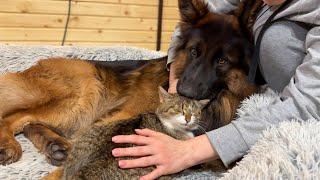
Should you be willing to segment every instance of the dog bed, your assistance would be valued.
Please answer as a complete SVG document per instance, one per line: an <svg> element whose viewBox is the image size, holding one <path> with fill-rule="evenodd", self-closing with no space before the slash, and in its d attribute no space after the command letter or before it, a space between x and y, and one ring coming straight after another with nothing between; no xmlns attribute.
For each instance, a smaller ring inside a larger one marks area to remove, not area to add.
<svg viewBox="0 0 320 180"><path fill-rule="evenodd" d="M320 148L319 144L320 140L320 123L314 120L310 120L306 122L300 122L294 121L281 123L279 126L270 128L263 133L262 137L242 160L232 169L222 174L213 172L208 172L194 173L190 170L177 179L215 179L219 178L226 179L317 179L320 175ZM51 57L63 57L105 61L151 59L166 55L160 52L151 51L144 49L129 47L67 47L45 46L16 46L0 45L0 74L8 72L14 72L21 71L35 64L40 59ZM18 162L5 166L0 166L0 179L17 180L29 180L39 179L56 168L48 164L42 154L39 154L32 144L22 135L18 135L17 138L22 145L23 153L22 158ZM246 115L265 107L269 104L278 100L277 94L269 90L262 94L256 94L244 101L238 111L238 116Z"/></svg>

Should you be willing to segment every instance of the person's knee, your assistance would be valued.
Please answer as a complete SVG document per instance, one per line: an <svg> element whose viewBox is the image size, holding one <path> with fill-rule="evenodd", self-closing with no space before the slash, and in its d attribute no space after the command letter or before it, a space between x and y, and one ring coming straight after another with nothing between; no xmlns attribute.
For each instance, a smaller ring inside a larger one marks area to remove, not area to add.
<svg viewBox="0 0 320 180"><path fill-rule="evenodd" d="M280 92L289 82L291 78L294 74L295 70L301 63L305 54L304 43L307 32L305 28L296 24L292 22L286 21L282 21L274 24L266 30L261 42L260 53L260 67L263 75L270 87Z"/></svg>

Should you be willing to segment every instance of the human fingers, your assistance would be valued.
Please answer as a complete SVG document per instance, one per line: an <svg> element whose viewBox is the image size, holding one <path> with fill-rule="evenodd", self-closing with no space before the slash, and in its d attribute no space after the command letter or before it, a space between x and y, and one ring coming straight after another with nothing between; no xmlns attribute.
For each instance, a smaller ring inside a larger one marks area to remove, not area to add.
<svg viewBox="0 0 320 180"><path fill-rule="evenodd" d="M152 148L148 146L134 146L136 147L122 148L117 148L112 150L112 155L115 157L123 157L136 156L134 157L140 156L144 156L151 155L152 153Z"/></svg>
<svg viewBox="0 0 320 180"><path fill-rule="evenodd" d="M161 168L158 167L150 173L141 177L140 176L140 180L152 180L156 179L161 176L165 174Z"/></svg>
<svg viewBox="0 0 320 180"><path fill-rule="evenodd" d="M145 156L147 157L142 157L137 159L129 160L120 160L119 163L119 167L124 169L133 168L139 168L152 166L157 164L157 162L154 156Z"/></svg>
<svg viewBox="0 0 320 180"><path fill-rule="evenodd" d="M150 142L148 137L146 137L138 135L119 135L112 137L112 141L115 143L127 143L139 145L145 145L149 143Z"/></svg>
<svg viewBox="0 0 320 180"><path fill-rule="evenodd" d="M138 135L150 137L159 136L157 135L162 134L160 133L152 130L145 128L147 129L135 129L135 131Z"/></svg>

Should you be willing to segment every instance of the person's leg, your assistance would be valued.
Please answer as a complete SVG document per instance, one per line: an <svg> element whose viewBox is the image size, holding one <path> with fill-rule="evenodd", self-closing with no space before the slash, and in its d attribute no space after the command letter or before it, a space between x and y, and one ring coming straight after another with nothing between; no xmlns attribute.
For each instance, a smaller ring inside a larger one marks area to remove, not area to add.
<svg viewBox="0 0 320 180"><path fill-rule="evenodd" d="M260 50L260 69L269 87L276 91L281 92L286 85L287 85L294 74L296 69L302 62L306 53L304 45L306 36L308 32L308 28L300 24L290 21L278 21L273 24L265 33L262 40Z"/></svg>

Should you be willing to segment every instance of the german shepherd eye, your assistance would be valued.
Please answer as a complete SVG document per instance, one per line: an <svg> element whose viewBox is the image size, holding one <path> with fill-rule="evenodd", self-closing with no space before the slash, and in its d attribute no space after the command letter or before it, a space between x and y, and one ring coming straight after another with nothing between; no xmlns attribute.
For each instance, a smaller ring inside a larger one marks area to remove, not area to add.
<svg viewBox="0 0 320 180"><path fill-rule="evenodd" d="M218 64L221 65L227 64L229 61L227 58L219 58L218 60Z"/></svg>
<svg viewBox="0 0 320 180"><path fill-rule="evenodd" d="M192 47L190 50L190 54L193 59L198 58L200 56L200 52L196 47Z"/></svg>

